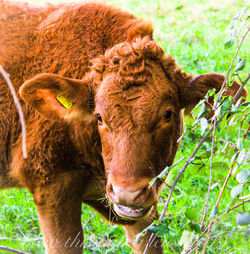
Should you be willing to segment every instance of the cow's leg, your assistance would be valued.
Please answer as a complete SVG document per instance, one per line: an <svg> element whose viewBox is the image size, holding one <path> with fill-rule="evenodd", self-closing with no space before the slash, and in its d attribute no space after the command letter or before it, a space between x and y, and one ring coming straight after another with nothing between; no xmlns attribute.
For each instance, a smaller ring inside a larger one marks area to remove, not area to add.
<svg viewBox="0 0 250 254"><path fill-rule="evenodd" d="M82 254L83 250L83 234L81 224L81 215L82 193L83 182L81 181L81 177L72 176L72 173L63 173L52 183L42 187L36 188L34 191L34 200L37 206L39 221L43 232L45 245L47 254Z"/></svg>
<svg viewBox="0 0 250 254"><path fill-rule="evenodd" d="M151 224L153 218L157 218L157 213L155 208L155 211L153 211L152 215L144 220L140 220L135 223L136 224L130 225L124 225L123 227L126 233L127 240L127 244L131 247L134 253L135 254L143 254L148 242L150 237L152 233L148 231L146 235L142 236L135 244L135 237L138 233L142 232L145 228ZM156 236L154 236L153 240L150 245L147 252L149 254L162 254L163 252L161 239ZM150 221L149 217L150 218L152 219Z"/></svg>

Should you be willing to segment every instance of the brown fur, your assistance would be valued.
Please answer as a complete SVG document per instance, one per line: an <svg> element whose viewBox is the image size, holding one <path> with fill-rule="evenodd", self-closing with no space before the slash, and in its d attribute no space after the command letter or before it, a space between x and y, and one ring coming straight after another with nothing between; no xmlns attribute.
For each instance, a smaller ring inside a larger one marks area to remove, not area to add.
<svg viewBox="0 0 250 254"><path fill-rule="evenodd" d="M212 88L219 89L224 79L222 75L211 73L195 78L181 71L171 56L165 56L163 51L152 38L152 25L127 13L114 8L92 3L75 5L63 5L59 7L35 8L28 5L16 5L0 0L0 64L9 72L16 89L20 89L27 127L27 141L28 159L22 158L21 131L16 110L4 79L0 75L0 135L1 139L0 152L0 187L24 186L33 194L43 232L47 253L82 253L82 246L66 246L67 239L76 237L82 242L83 236L80 219L82 201L91 205L113 223L123 224L127 235L128 241L135 253L142 253L148 240L147 234L140 244L133 244L134 236L157 217L156 206L160 182L151 188L147 188L149 181L167 166L172 164L178 147L177 140L182 131L182 117L181 110L191 108ZM150 210L147 215L136 221L118 216L113 209L113 203ZM66 109L56 99L56 95L63 95L72 102L72 108ZM162 248L153 244L149 253L162 253ZM171 112L168 119L163 118L165 111ZM97 113L102 116L103 122L97 121ZM240 86L235 82L231 91ZM109 198L100 202L105 196ZM154 243L160 240L156 238Z"/></svg>

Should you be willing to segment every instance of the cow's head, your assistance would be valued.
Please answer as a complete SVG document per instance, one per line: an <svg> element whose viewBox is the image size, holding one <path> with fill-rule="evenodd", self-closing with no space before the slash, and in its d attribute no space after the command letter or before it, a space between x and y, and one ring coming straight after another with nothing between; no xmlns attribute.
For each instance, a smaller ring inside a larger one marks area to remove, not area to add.
<svg viewBox="0 0 250 254"><path fill-rule="evenodd" d="M107 195L119 215L132 219L142 218L157 203L157 194L160 183L158 182L150 188L148 188L150 180L157 175L167 166L172 164L177 148L177 141L182 131L182 123L181 110L191 108L205 95L208 90L214 88L219 89L224 79L222 75L212 73L199 76L195 78L181 71L170 56L165 56L163 50L153 41L146 37L130 43L126 42L116 45L102 56L94 60L92 69L83 80L68 79L54 74L42 74L26 82L21 88L21 97L41 113L52 120L63 119L72 123L88 119L91 115L95 116L102 144L102 153L106 174L107 184L106 189ZM239 86L236 82L233 89Z"/></svg>

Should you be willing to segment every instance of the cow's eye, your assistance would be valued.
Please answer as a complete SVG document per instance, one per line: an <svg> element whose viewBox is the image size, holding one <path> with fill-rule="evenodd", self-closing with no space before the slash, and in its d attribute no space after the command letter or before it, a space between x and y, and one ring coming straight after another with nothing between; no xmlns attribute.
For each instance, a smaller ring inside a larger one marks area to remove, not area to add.
<svg viewBox="0 0 250 254"><path fill-rule="evenodd" d="M171 120L172 112L170 111L166 111L164 114L164 119L167 123L168 122Z"/></svg>
<svg viewBox="0 0 250 254"><path fill-rule="evenodd" d="M100 114L97 114L98 124L100 124L100 126L103 122L102 118Z"/></svg>

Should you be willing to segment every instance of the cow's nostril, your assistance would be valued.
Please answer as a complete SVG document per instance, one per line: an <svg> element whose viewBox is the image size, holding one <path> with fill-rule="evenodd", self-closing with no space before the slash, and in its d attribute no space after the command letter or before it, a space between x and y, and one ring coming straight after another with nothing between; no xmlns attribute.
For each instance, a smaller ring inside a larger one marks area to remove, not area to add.
<svg viewBox="0 0 250 254"><path fill-rule="evenodd" d="M148 187L144 187L143 189L138 190L137 194L138 193L137 197L135 197L135 201L141 198L147 199L147 196L149 195L147 195L149 191Z"/></svg>
<svg viewBox="0 0 250 254"><path fill-rule="evenodd" d="M126 188L119 186L111 184L110 183L107 187L107 192L110 199L113 203L117 203L121 205L130 206L134 207L132 206L140 207L145 205L146 204L144 203L149 201L148 199L150 195L151 190L148 189L148 185L143 188L136 189L132 188Z"/></svg>
<svg viewBox="0 0 250 254"><path fill-rule="evenodd" d="M117 197L116 192L114 189L112 184L108 184L107 187L107 192L110 200L115 203L119 202L119 198Z"/></svg>
<svg viewBox="0 0 250 254"><path fill-rule="evenodd" d="M107 187L108 194L109 193L114 195L114 192L112 184L109 184Z"/></svg>

